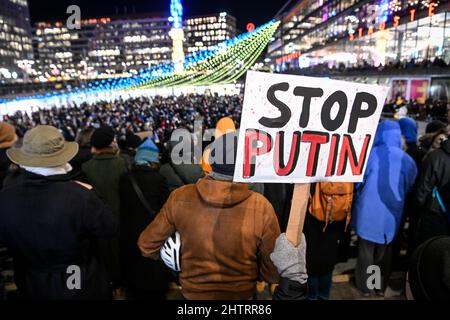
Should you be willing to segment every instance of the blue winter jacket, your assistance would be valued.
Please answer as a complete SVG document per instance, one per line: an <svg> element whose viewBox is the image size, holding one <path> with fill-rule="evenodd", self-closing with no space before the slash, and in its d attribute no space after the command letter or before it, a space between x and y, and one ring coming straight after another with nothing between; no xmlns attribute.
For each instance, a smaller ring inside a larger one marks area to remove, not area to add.
<svg viewBox="0 0 450 320"><path fill-rule="evenodd" d="M402 217L406 194L409 192L415 181L417 173L417 169L414 160L402 150L401 132L399 124L393 121L383 121L378 126L372 150L369 157L363 182L356 186L357 194L352 209L352 226L360 238L379 244L389 244L394 239Z"/></svg>
<svg viewBox="0 0 450 320"><path fill-rule="evenodd" d="M402 118L398 121L400 126L401 132L401 133L405 139L406 144L407 143L417 143L417 126L416 121L411 118L407 117L403 117L405 118Z"/></svg>

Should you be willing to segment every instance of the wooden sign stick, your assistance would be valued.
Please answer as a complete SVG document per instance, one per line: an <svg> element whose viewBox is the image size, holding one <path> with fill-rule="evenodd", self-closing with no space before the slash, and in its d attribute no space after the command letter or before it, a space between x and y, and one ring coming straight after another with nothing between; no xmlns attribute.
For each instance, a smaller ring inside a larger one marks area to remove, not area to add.
<svg viewBox="0 0 450 320"><path fill-rule="evenodd" d="M294 189L291 205L290 215L286 231L286 236L289 241L296 247L300 244L301 236L303 228L307 210L307 205L309 200L310 192L310 183L304 184L295 184Z"/></svg>

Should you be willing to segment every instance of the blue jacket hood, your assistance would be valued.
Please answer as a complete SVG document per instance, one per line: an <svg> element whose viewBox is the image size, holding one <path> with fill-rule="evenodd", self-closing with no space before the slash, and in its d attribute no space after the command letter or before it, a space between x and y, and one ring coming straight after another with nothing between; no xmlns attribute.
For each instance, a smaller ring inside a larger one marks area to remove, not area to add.
<svg viewBox="0 0 450 320"><path fill-rule="evenodd" d="M388 244L394 239L401 223L406 195L411 190L417 175L417 169L414 160L402 150L400 124L396 121L384 121L378 125L373 147L368 160L363 181L357 188L357 194L352 207L352 225L359 237L372 242L382 244Z"/></svg>
<svg viewBox="0 0 450 320"><path fill-rule="evenodd" d="M390 120L385 120L378 124L373 147L376 147L382 145L387 145L387 146L400 148L402 147L401 132L400 126L398 122Z"/></svg>
<svg viewBox="0 0 450 320"><path fill-rule="evenodd" d="M417 127L416 122L412 119L408 117L404 117L399 120L400 130L401 128L401 133L405 139L406 143L417 143Z"/></svg>

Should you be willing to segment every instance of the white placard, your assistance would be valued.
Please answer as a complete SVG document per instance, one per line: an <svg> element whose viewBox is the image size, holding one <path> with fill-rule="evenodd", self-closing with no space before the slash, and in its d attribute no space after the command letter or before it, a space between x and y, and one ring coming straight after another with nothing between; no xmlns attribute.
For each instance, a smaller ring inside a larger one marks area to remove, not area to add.
<svg viewBox="0 0 450 320"><path fill-rule="evenodd" d="M356 83L320 78L266 73L249 71L247 75L234 178L237 182L306 183L323 181L338 182L361 182L363 177L379 120L389 87Z"/></svg>

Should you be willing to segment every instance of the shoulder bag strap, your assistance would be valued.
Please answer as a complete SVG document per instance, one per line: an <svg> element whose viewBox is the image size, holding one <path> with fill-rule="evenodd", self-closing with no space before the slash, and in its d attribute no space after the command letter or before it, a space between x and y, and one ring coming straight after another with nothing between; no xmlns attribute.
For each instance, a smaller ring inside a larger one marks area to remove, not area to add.
<svg viewBox="0 0 450 320"><path fill-rule="evenodd" d="M153 210L148 202L145 198L142 192L142 191L138 185L135 178L131 172L129 176L132 184L133 188L141 203L144 207L150 214L152 217L153 219L156 215L156 212Z"/></svg>

